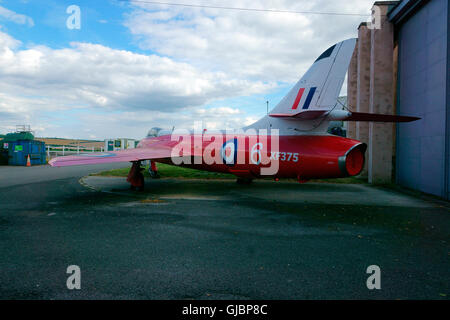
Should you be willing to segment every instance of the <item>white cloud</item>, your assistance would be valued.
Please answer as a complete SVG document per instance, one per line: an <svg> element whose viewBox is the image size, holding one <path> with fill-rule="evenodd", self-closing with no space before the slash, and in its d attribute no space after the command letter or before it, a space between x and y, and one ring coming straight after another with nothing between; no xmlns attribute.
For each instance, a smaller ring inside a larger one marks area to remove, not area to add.
<svg viewBox="0 0 450 320"><path fill-rule="evenodd" d="M219 70L235 77L268 81L281 81L292 82L298 79L320 53L333 44L350 37L355 37L359 22L366 19L360 16L345 16L260 12L190 8L170 6L159 6L136 2L134 11L129 14L125 23L135 37L141 48L152 50L180 61L184 61L205 70ZM322 0L318 1L295 1L281 0L265 1L244 0L233 2L233 7L284 9L298 11L342 12L353 13L370 13L372 0L349 1L345 0L335 1ZM223 5L222 1L209 1L208 5Z"/></svg>
<svg viewBox="0 0 450 320"><path fill-rule="evenodd" d="M150 127L192 127L194 121L202 120L208 129L242 127L258 119L239 106L227 104L226 99L255 94L265 94L280 82L289 83L296 81L322 51L332 44L349 37L356 36L356 28L363 17L305 15L282 13L245 12L211 9L193 9L169 6L159 6L134 3L130 14L126 16L124 24L128 27L138 45L145 50L151 50L147 55L109 48L98 44L76 42L64 49L53 49L43 45L27 47L0 29L0 131L4 131L16 124L26 123L40 129L39 135L75 137L79 138L100 137L142 137ZM242 0L233 2L233 6L285 9L302 11L355 12L368 13L373 1L298 1L276 0L270 1ZM0 16L18 23L33 25L32 19L0 7ZM222 107L211 108L210 103L225 99ZM223 1L209 1L210 5L223 5Z"/></svg>
<svg viewBox="0 0 450 320"><path fill-rule="evenodd" d="M226 107L214 107L216 108L211 108L207 109L203 108L199 108L195 110L195 113L200 114L198 115L209 114L207 113L213 114L218 117L221 117L234 114L240 114L242 111L238 109L234 108Z"/></svg>
<svg viewBox="0 0 450 320"><path fill-rule="evenodd" d="M163 114L167 120L171 119L174 124L184 123L189 126L187 119L194 121L193 115L183 119L178 114L185 112L197 115L195 107L202 107L212 100L264 92L274 84L229 77L225 73L203 71L184 62L177 62L172 59L155 55L136 54L129 51L111 49L101 45L85 43L72 43L70 48L56 50L45 46L37 46L30 48L22 48L21 43L0 30L0 95L2 99L0 110L3 116L0 125L7 126L6 121L34 122L35 126L50 128L34 121L44 112L60 113L75 108L84 108L93 113L105 111L123 113L115 119L128 121L129 126L133 126L133 121L141 124L141 137L151 123L157 126L155 114ZM231 108L216 108L216 114L229 115L237 112ZM82 121L83 126L89 125L98 128L95 123ZM97 135L116 132L113 128ZM142 118L148 121L143 131ZM109 121L103 117L97 121Z"/></svg>
<svg viewBox="0 0 450 320"><path fill-rule="evenodd" d="M79 106L98 107L106 107L110 109L139 109L168 110L201 105L215 98L223 98L260 92L267 88L267 84L241 79L233 79L220 72L203 72L188 64L155 55L144 55L121 50L116 50L100 45L84 43L73 43L71 48L56 50L41 46L22 50L12 50L5 41L0 43L7 44L0 48L0 76L4 84L0 84L1 89L21 88L23 93L33 95L37 93L56 98L63 98L72 103L78 102ZM0 32L0 38L10 39Z"/></svg>
<svg viewBox="0 0 450 320"><path fill-rule="evenodd" d="M25 24L31 27L34 26L34 22L32 18L22 14L19 14L15 12L1 6L0 7L0 17L18 24Z"/></svg>

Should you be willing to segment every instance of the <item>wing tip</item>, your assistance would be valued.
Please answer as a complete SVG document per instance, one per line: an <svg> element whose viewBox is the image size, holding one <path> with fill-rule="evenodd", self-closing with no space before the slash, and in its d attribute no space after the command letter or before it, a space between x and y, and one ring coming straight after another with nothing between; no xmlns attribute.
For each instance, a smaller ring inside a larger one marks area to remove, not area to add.
<svg viewBox="0 0 450 320"><path fill-rule="evenodd" d="M48 164L53 167L54 167L58 166L56 164L56 158L54 158L50 160L49 159Z"/></svg>

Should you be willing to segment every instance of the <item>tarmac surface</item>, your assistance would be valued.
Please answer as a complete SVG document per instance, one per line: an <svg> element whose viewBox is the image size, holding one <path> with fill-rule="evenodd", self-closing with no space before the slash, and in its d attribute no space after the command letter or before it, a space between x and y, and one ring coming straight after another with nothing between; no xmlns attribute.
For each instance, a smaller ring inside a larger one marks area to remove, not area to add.
<svg viewBox="0 0 450 320"><path fill-rule="evenodd" d="M63 168L37 167L0 167L0 299L325 299L448 299L450 295L450 203L427 197L417 197L391 190L362 185L257 181L250 185L239 185L232 181L167 179L147 180L145 192L130 191L124 178L85 176L89 173L129 164ZM66 285L68 265L78 265L81 270L81 290L69 290ZM381 269L381 289L368 290L366 268L375 264Z"/></svg>

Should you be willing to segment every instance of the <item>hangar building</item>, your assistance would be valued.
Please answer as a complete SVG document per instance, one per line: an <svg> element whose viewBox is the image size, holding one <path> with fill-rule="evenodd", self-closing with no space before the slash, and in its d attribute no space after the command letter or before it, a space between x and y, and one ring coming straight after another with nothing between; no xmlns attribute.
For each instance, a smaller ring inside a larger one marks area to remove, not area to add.
<svg viewBox="0 0 450 320"><path fill-rule="evenodd" d="M350 109L361 112L370 112L418 116L421 120L409 123L390 124L351 122L348 129L348 136L368 143L368 150L366 167L362 174L367 176L370 183L387 183L394 181L403 186L445 198L450 200L450 78L449 69L450 43L449 39L450 11L448 0L403 0L401 1L379 1L374 3L372 13L379 13L379 20L360 24L358 31L358 41L348 73L348 101Z"/></svg>

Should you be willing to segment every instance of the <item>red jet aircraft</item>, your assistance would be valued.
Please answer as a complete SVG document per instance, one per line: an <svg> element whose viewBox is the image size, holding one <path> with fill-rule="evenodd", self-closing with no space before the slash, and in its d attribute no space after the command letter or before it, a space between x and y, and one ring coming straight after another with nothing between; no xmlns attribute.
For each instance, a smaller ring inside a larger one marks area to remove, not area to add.
<svg viewBox="0 0 450 320"><path fill-rule="evenodd" d="M335 178L358 175L363 168L366 145L356 140L328 134L327 130L330 121L340 120L347 121L407 122L421 119L416 117L362 113L342 110L337 101L355 46L356 39L349 39L331 46L319 56L305 74L271 112L255 123L238 131L216 132L202 131L198 132L177 130L165 131L154 127L135 149L60 157L48 161L53 166L61 166L82 165L115 162L133 162L128 178L132 187L143 187L143 180L141 161L151 160L150 174L155 175L157 162L209 171L231 173L238 177L238 182L247 183L256 178L271 176L275 178L296 178L300 183L310 179Z"/></svg>

